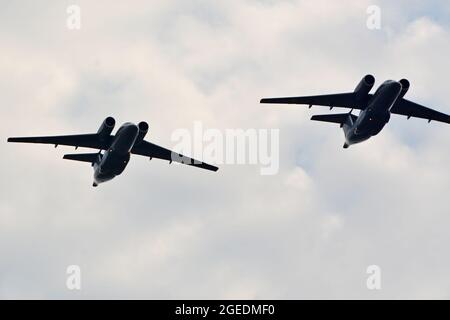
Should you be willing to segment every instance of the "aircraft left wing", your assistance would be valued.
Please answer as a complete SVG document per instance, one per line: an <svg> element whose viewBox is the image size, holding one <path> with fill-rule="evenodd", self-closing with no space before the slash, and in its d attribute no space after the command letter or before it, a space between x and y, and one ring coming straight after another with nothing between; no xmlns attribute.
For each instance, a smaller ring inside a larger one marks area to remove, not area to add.
<svg viewBox="0 0 450 320"><path fill-rule="evenodd" d="M107 149L110 144L110 139L102 140L98 134L82 134L80 135L52 136L36 137L18 137L8 138L8 142L23 143L51 144L56 146L59 145L81 147L97 149Z"/></svg>
<svg viewBox="0 0 450 320"><path fill-rule="evenodd" d="M267 104L297 104L315 106L315 105L324 106L345 108L358 109L363 109L365 105L364 101L359 101L355 93L342 93L338 94L325 95L311 96L298 97L276 98L270 98L262 99L260 103ZM367 97L370 98L370 95Z"/></svg>
<svg viewBox="0 0 450 320"><path fill-rule="evenodd" d="M430 121L434 120L439 122L450 123L450 116L446 114L437 111L423 106L418 104L402 98L402 99L397 102L391 110L391 112L395 114L404 115L408 117L413 117L425 119Z"/></svg>
<svg viewBox="0 0 450 320"><path fill-rule="evenodd" d="M144 140L133 148L130 153L152 158L156 158L172 162L172 161L196 167L212 171L217 171L218 167L213 166L171 151L169 150Z"/></svg>

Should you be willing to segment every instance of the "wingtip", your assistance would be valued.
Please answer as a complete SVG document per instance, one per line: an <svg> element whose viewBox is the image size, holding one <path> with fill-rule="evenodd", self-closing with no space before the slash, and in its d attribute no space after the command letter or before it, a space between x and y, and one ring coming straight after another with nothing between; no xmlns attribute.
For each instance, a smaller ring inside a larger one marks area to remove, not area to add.
<svg viewBox="0 0 450 320"><path fill-rule="evenodd" d="M218 167L205 163L202 164L205 169L215 172L216 172L220 169Z"/></svg>

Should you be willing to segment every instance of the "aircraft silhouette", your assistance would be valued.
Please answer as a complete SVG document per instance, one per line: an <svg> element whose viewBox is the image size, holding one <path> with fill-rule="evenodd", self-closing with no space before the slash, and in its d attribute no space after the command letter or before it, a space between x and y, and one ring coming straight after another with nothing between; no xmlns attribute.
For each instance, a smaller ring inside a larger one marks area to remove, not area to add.
<svg viewBox="0 0 450 320"><path fill-rule="evenodd" d="M391 114L397 114L406 116L409 118L413 117L427 119L430 123L432 120L446 123L450 123L450 116L407 100L403 98L410 88L410 82L405 79L398 81L389 80L384 82L376 91L374 94L369 94L375 83L375 77L371 75L366 75L360 82L354 91L355 92L326 95L297 97L261 99L261 103L270 104L296 104L309 105L310 108L315 105L324 106L329 106L331 111L334 107L343 108L350 108L351 112L340 114L318 115L313 116L311 120L326 122L337 123L343 129L345 136L345 141L344 148L348 148L350 145L362 142L378 134L390 120ZM358 116L351 114L354 109L361 110Z"/></svg>
<svg viewBox="0 0 450 320"><path fill-rule="evenodd" d="M155 158L176 162L212 171L218 171L217 167L202 162L179 154L144 140L144 138L148 131L149 125L145 122L141 122L137 125L130 123L125 123L120 127L115 135L111 135L116 123L114 118L108 117L102 123L97 133L91 134L70 135L64 136L30 137L20 137L8 138L8 142L49 144L70 146L91 148L100 150L99 152L83 154L66 154L63 158L65 159L90 163L94 169L94 179L93 186L96 187L101 183L108 181L121 174L125 169L130 159L130 155L134 154L149 157L150 159ZM101 150L105 150L104 154Z"/></svg>

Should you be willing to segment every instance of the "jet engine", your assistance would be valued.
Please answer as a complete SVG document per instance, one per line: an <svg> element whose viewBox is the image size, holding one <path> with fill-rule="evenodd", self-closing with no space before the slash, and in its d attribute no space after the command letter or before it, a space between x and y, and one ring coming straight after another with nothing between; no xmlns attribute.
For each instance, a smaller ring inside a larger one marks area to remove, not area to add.
<svg viewBox="0 0 450 320"><path fill-rule="evenodd" d="M139 144L140 143L144 140L145 137L148 132L149 128L149 126L147 122L146 122L143 121L138 124L139 131L138 136L136 140L135 145Z"/></svg>
<svg viewBox="0 0 450 320"><path fill-rule="evenodd" d="M109 117L105 119L101 125L97 133L100 137L101 140L103 140L110 136L115 126L115 119L111 117Z"/></svg>
<svg viewBox="0 0 450 320"><path fill-rule="evenodd" d="M369 93L373 87L375 83L375 79L374 76L370 75L366 75L360 82L354 91L357 97L357 100L362 100L366 99Z"/></svg>
<svg viewBox="0 0 450 320"><path fill-rule="evenodd" d="M410 87L410 83L407 79L403 79L399 81L402 86L402 90L398 99L400 99L404 97L408 91Z"/></svg>

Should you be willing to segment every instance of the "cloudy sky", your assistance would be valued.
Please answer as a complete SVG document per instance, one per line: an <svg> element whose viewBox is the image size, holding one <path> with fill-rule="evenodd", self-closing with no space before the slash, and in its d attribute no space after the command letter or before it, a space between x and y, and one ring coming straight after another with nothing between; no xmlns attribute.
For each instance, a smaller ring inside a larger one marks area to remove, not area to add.
<svg viewBox="0 0 450 320"><path fill-rule="evenodd" d="M300 106L260 106L260 97L330 93L352 91L364 74L373 73L379 80L408 78L411 82L410 99L450 114L448 91L450 44L450 3L445 0L422 1L352 0L279 1L265 0L175 1L14 1L0 0L0 95L1 99L0 262L0 298L171 298L328 299L339 298L450 298L450 203L450 126L395 116L380 135L367 142L343 151L343 134L336 126L309 122L311 114L327 113L327 109L308 110ZM62 161L62 155L74 149L62 147L6 144L8 136L84 133L95 132L105 117L111 115L121 122L147 120L150 125L149 140L167 147L174 146L170 136L178 128L192 129L195 121L200 121L205 128L280 129L280 169L277 175L261 177L259 165L222 165L217 173L134 157L124 175L93 190L91 168L86 164ZM66 267L79 264L82 271L82 291L71 291L66 288ZM382 271L382 289L374 292L366 288L367 266L378 265ZM74 4L81 7L81 31L68 30L66 7ZM369 30L366 26L368 5L381 7L381 30Z"/></svg>

